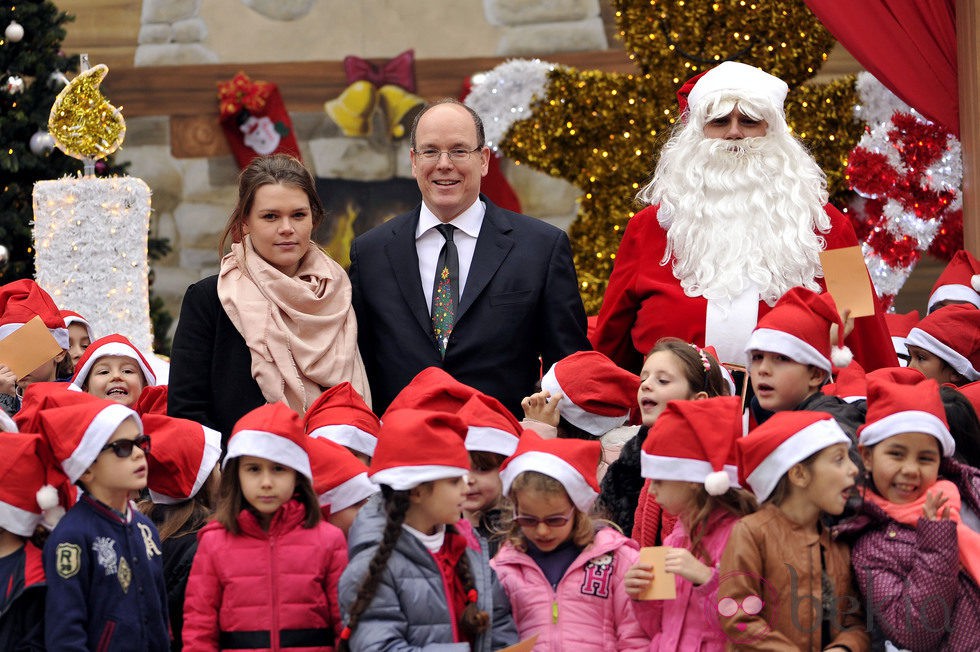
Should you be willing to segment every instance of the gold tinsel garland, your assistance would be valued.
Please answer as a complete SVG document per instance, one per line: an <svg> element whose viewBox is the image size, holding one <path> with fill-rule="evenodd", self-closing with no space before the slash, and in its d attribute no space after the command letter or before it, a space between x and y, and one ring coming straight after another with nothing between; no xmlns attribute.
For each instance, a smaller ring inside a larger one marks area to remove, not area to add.
<svg viewBox="0 0 980 652"><path fill-rule="evenodd" d="M70 156L81 159L99 159L108 157L120 147L125 137L125 122L120 108L113 107L102 94L99 87L108 72L107 66L100 64L83 71L60 92L52 106L49 116L49 130L59 148Z"/></svg>
<svg viewBox="0 0 980 652"><path fill-rule="evenodd" d="M852 77L824 85L798 86L817 73L834 41L801 1L613 0L622 39L642 74L624 75L557 67L550 75L545 98L536 103L532 117L515 123L501 146L505 154L518 162L572 182L584 192L570 235L583 298L589 314L597 313L626 222L640 207L632 198L651 175L660 147L668 138L677 114L676 89L688 78L724 60L736 60L758 66L786 80L792 89L786 104L787 122L808 146L827 175L832 195L846 192L843 176L847 155L860 138L861 125L851 117L856 98Z"/></svg>

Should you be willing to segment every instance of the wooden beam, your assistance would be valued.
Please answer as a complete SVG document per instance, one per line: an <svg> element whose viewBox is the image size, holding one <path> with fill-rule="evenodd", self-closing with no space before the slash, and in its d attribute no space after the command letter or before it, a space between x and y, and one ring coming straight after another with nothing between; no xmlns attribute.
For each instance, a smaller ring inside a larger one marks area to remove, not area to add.
<svg viewBox="0 0 980 652"><path fill-rule="evenodd" d="M964 248L976 255L980 255L980 171L980 2L976 0L956 0L957 58L958 74L960 139L962 146L963 170L962 192Z"/></svg>

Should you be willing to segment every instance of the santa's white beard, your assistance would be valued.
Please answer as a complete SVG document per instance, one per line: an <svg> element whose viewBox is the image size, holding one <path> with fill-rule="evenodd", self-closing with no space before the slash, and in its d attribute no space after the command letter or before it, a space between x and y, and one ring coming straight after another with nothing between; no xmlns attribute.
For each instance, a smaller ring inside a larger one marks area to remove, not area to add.
<svg viewBox="0 0 980 652"><path fill-rule="evenodd" d="M664 147L653 181L639 196L653 204L659 204L658 221L667 231L667 247L664 264L673 257L673 272L688 296L702 296L712 300L734 298L753 285L769 305L794 285L819 290L815 277L822 275L818 254L826 243L816 232L829 232L830 222L822 207L827 201L825 176L803 147L788 134L771 133L767 136L737 140L709 139L700 134L681 132Z"/></svg>

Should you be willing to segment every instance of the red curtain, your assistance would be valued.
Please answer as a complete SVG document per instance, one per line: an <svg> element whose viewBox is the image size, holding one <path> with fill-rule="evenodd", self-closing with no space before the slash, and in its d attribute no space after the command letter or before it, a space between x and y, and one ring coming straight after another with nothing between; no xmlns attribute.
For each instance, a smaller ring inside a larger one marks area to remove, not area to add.
<svg viewBox="0 0 980 652"><path fill-rule="evenodd" d="M818 19L857 61L898 97L929 119L940 124L958 136L959 129L955 16L955 0L804 0Z"/></svg>

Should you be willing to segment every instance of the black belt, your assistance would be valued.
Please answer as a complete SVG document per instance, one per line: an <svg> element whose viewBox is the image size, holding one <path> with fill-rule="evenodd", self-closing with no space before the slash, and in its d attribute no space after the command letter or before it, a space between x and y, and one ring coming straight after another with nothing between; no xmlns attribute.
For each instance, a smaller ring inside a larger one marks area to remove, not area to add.
<svg viewBox="0 0 980 652"><path fill-rule="evenodd" d="M333 632L326 628L310 628L308 629L287 629L279 631L279 647L328 647L333 645ZM257 630L253 631L220 631L219 636L219 647L224 650L229 649L262 649L271 647L271 634L269 630Z"/></svg>

